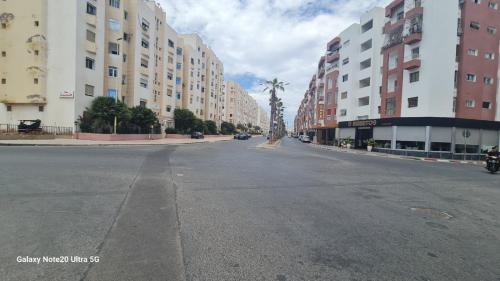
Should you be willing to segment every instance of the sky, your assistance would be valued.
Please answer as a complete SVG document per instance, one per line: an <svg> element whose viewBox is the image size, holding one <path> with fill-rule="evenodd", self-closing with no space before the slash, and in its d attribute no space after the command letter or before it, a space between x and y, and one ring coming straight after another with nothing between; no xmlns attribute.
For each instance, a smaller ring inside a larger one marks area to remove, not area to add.
<svg viewBox="0 0 500 281"><path fill-rule="evenodd" d="M226 80L234 80L240 83L264 108L268 110L268 94L263 92L264 86L259 85L264 81L276 78L289 83L284 92L278 93L285 105L285 118L293 127L293 120L311 78L316 72L318 60L326 52L326 44L343 30L354 23L359 23L359 16L373 7L387 5L391 0L218 0L157 0L166 10L168 23L179 33L198 33L224 63Z"/></svg>

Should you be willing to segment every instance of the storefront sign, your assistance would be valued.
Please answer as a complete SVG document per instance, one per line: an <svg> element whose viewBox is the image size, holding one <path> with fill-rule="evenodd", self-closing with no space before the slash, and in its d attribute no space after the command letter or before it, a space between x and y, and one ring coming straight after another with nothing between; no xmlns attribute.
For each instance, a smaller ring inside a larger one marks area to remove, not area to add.
<svg viewBox="0 0 500 281"><path fill-rule="evenodd" d="M377 120L357 120L355 121L350 121L346 122L347 124L346 128L347 127L373 127L377 125Z"/></svg>

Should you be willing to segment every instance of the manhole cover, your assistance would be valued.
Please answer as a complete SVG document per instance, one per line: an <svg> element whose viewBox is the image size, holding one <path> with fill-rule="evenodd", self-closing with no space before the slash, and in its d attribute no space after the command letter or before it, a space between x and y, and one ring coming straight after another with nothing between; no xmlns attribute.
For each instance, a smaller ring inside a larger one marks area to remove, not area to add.
<svg viewBox="0 0 500 281"><path fill-rule="evenodd" d="M453 216L444 211L440 211L432 208L412 207L414 208L411 208L411 211L415 212L416 214L428 217L438 218L448 220L453 218Z"/></svg>

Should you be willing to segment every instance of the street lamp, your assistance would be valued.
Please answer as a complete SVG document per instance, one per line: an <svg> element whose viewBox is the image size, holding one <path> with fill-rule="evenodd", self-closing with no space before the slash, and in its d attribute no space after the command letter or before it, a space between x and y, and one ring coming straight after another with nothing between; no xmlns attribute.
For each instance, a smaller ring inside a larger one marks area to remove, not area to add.
<svg viewBox="0 0 500 281"><path fill-rule="evenodd" d="M118 70L116 74L118 76L116 77L115 78L115 84L116 88L115 97L115 108L116 110L116 108L118 104L119 83ZM117 111L115 110L114 121L114 134L117 134ZM123 38L119 38L115 41L117 41L117 45L119 45L119 41L123 40Z"/></svg>

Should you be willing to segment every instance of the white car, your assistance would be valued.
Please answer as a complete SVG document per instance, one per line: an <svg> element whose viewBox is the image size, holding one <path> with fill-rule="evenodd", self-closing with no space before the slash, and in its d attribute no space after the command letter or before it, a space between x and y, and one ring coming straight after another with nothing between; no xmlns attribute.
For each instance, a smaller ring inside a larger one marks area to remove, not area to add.
<svg viewBox="0 0 500 281"><path fill-rule="evenodd" d="M309 137L310 136L305 135L303 137L302 135L301 141L304 143L311 143L311 141Z"/></svg>

